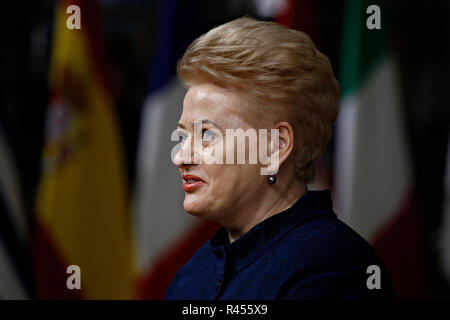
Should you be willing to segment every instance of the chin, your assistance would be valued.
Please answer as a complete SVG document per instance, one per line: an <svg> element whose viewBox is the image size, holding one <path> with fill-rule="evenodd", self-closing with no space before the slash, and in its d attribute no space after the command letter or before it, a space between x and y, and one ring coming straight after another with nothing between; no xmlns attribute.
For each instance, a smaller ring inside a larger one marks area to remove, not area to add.
<svg viewBox="0 0 450 320"><path fill-rule="evenodd" d="M206 211L202 202L200 199L189 199L193 196L191 195L186 195L183 205L185 211L190 214L192 215L201 217L205 215L205 211Z"/></svg>
<svg viewBox="0 0 450 320"><path fill-rule="evenodd" d="M185 199L183 205L185 211L191 215L211 220L215 220L213 215L211 212L211 208L208 204L203 197L199 197L198 195L190 194L186 194Z"/></svg>

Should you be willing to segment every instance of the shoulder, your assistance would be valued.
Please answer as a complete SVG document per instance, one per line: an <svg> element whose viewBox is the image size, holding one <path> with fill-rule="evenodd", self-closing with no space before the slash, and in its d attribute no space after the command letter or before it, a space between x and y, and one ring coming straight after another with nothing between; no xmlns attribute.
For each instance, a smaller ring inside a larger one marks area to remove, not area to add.
<svg viewBox="0 0 450 320"><path fill-rule="evenodd" d="M281 262L278 263L279 271L285 274L284 282L280 291L280 298L306 299L325 298L329 299L342 298L354 299L370 296L387 296L391 297L395 295L392 284L384 264L370 244L347 225L332 215L317 219L313 219L297 226L282 239L280 244L283 250L276 250L280 256L276 258ZM378 267L381 274L381 291L368 291L367 281L370 276L369 272L374 266Z"/></svg>
<svg viewBox="0 0 450 320"><path fill-rule="evenodd" d="M317 219L311 220L297 226L290 232L286 236L283 242L289 243L295 253L300 257L310 256L314 262L331 264L336 263L354 263L358 261L364 262L368 259L380 260L375 251L367 241L347 225L334 216L331 215Z"/></svg>

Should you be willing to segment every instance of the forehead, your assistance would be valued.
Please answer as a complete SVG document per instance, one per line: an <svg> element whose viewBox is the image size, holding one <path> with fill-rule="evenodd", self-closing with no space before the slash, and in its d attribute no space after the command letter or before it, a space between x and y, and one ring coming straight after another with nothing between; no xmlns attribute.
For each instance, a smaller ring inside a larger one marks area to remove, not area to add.
<svg viewBox="0 0 450 320"><path fill-rule="evenodd" d="M212 84L197 84L190 87L185 96L183 103L183 110L180 121L186 125L192 125L193 121L207 118L217 123L217 124L232 128L238 125L243 125L245 122L242 116L240 108L244 108L245 100L242 95L234 91L216 86Z"/></svg>

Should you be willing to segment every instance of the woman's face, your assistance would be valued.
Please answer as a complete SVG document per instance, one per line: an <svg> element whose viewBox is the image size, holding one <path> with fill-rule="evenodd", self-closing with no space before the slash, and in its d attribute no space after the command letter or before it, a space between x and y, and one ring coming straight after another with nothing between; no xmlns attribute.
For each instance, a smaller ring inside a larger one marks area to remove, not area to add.
<svg viewBox="0 0 450 320"><path fill-rule="evenodd" d="M243 94L216 86L212 84L198 84L190 87L184 99L182 114L178 124L178 131L184 135L184 141L179 152L173 158L174 163L179 167L182 178L180 186L185 190L184 208L188 213L224 223L233 220L241 208L248 208L251 203L256 201L263 185L265 176L261 176L259 164L248 164L248 139L246 139L246 151L245 164L237 164L235 149L236 143L236 137L233 144L226 144L226 129L241 129L246 130L253 127L242 117L242 110L247 107ZM214 155L213 150L222 142L223 148L223 164L207 162L208 155ZM201 150L194 150L194 122L201 123ZM195 162L190 164L186 159L201 159L202 163ZM185 181L190 177L185 175L193 175L194 180L198 177L201 181ZM233 159L232 164L226 164L226 154Z"/></svg>

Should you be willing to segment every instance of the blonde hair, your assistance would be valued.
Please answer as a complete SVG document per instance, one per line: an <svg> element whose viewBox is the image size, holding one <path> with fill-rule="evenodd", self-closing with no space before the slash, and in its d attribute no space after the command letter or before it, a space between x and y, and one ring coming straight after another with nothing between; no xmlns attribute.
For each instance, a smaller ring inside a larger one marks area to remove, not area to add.
<svg viewBox="0 0 450 320"><path fill-rule="evenodd" d="M333 124L336 119L338 111L337 102L339 94L339 86L334 76L329 59L317 49L309 37L303 32L289 29L272 22L260 21L247 17L242 17L217 27L198 38L190 45L177 65L177 74L186 87L201 83L212 83L221 87L239 90L247 95L256 107L250 111L253 117L270 125L282 121L288 121L294 129L295 139L293 151L296 177L306 183L311 181L314 176L315 164L324 151L331 137Z"/></svg>

